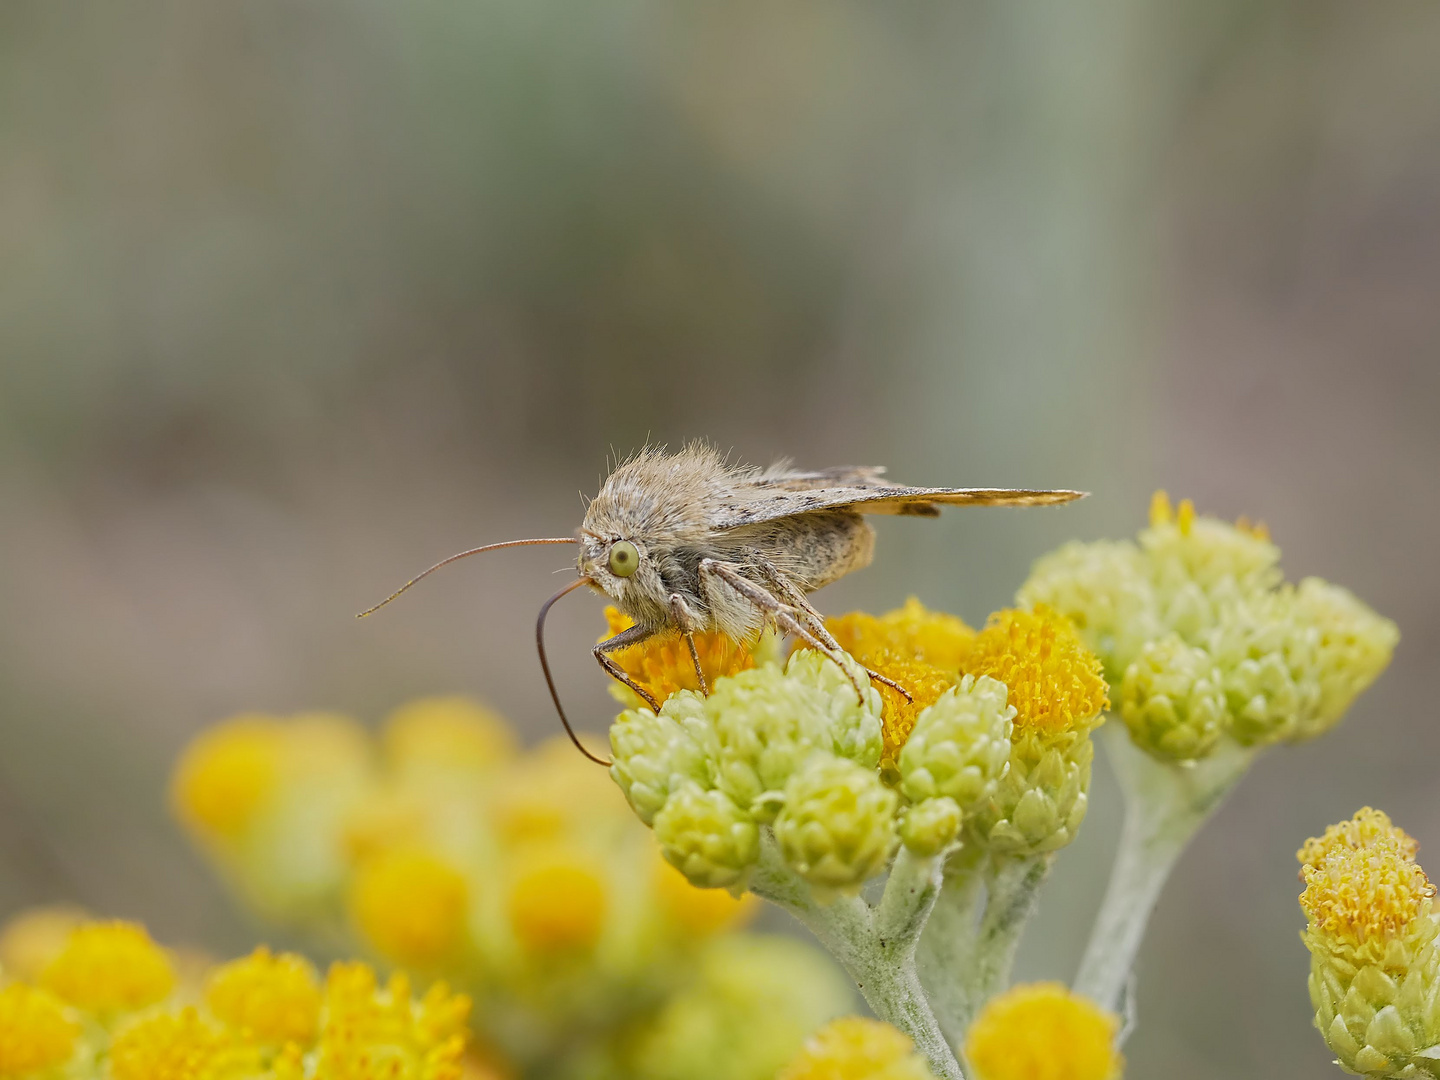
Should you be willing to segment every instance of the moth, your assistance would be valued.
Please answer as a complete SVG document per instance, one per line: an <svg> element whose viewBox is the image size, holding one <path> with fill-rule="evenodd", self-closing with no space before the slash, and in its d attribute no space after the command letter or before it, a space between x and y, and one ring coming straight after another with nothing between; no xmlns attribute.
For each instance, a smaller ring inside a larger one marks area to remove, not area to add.
<svg viewBox="0 0 1440 1080"><path fill-rule="evenodd" d="M888 483L882 467L841 467L803 472L784 462L762 469L732 464L705 443L691 443L676 453L648 447L615 468L588 506L577 536L510 541L466 550L435 564L365 613L370 614L440 567L474 554L508 547L549 544L578 544L577 578L541 605L535 634L543 673L564 728L582 755L608 766L580 742L562 708L544 649L544 621L555 602L583 585L607 595L635 624L598 644L592 652L602 668L658 712L660 702L623 670L612 654L664 632L676 632L686 640L702 693L708 693L693 635L716 630L737 641L749 640L767 626L793 636L840 665L864 701L866 686L809 600L809 594L872 562L875 534L866 514L936 517L945 505L1032 506L1066 503L1086 494L1078 491L981 488L921 488ZM871 670L867 675L909 696L903 688Z"/></svg>

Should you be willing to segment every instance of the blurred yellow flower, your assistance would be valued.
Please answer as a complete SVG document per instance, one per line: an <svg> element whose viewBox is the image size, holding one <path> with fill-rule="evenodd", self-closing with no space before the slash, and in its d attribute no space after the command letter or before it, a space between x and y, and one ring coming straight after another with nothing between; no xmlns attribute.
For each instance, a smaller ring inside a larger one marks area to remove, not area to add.
<svg viewBox="0 0 1440 1080"><path fill-rule="evenodd" d="M965 662L965 673L990 676L1008 687L1008 702L1017 709L1014 723L1017 730L1056 733L1089 726L1108 705L1107 687L1098 658L1086 648L1069 620L1042 604L1031 611L1008 609L993 614Z"/></svg>
<svg viewBox="0 0 1440 1080"><path fill-rule="evenodd" d="M177 765L172 782L172 801L180 818L201 833L232 837L244 830L274 788L280 774L284 735L282 727L274 718L260 715L241 715L205 731L186 748Z"/></svg>
<svg viewBox="0 0 1440 1080"><path fill-rule="evenodd" d="M498 715L467 696L453 695L416 699L397 708L387 718L383 727L383 750L394 768L400 773L471 772L490 769L514 757L517 748L514 735Z"/></svg>
<svg viewBox="0 0 1440 1080"><path fill-rule="evenodd" d="M41 976L42 985L70 1004L85 1011L101 1014L135 1010L162 1000L173 990L176 982L175 972L167 953L153 942L142 926L116 921L83 924L72 931L63 949L47 966Z"/></svg>
<svg viewBox="0 0 1440 1080"><path fill-rule="evenodd" d="M678 690L700 690L693 660L685 640L677 634L661 634L647 641L613 653L613 658L630 677L643 686L661 703ZM721 633L699 632L694 635L696 649L707 684L713 687L715 679L756 666L753 646L735 642ZM605 613L608 629L601 641L631 627L634 621L614 606L606 606ZM628 689L617 683L615 687L625 701L633 700Z"/></svg>
<svg viewBox="0 0 1440 1080"><path fill-rule="evenodd" d="M350 888L350 908L353 920L365 939L384 957L402 965L429 968L454 957L464 940L470 888L463 873L443 857L430 851L412 849L383 852L357 866Z"/></svg>
<svg viewBox="0 0 1440 1080"><path fill-rule="evenodd" d="M1021 984L991 1000L978 1015L966 1036L964 1053L978 1080L1108 1080L1121 1074L1123 1059L1114 1045L1120 1019L1058 983Z"/></svg>
<svg viewBox="0 0 1440 1080"><path fill-rule="evenodd" d="M336 963L326 980L324 1018L314 1076L326 1080L374 1080L393 1077L397 1080L461 1080L466 1026L471 1001L466 996L452 994L444 984L435 984L419 1002L413 1001L409 981L402 975L394 974L382 990L372 969L361 963Z"/></svg>
<svg viewBox="0 0 1440 1080"><path fill-rule="evenodd" d="M758 912L760 900L748 892L737 898L724 889L703 889L690 884L684 875L657 855L654 864L654 888L659 903L667 918L684 934L692 937L707 936L748 923Z"/></svg>
<svg viewBox="0 0 1440 1080"><path fill-rule="evenodd" d="M289 1041L307 1045L313 1040L318 1027L321 1001L320 987L314 970L307 960L290 953L273 954L266 947L259 947L250 956L223 964L210 975L205 999L210 1011L228 1027L257 1042L278 1045Z"/></svg>
<svg viewBox="0 0 1440 1080"><path fill-rule="evenodd" d="M508 890L506 909L510 924L516 936L527 949L536 952L559 952L589 949L596 943L605 923L609 901L608 890L600 869L591 857L578 851L555 848L526 854L514 871Z"/></svg>
<svg viewBox="0 0 1440 1080"><path fill-rule="evenodd" d="M924 1059L915 1053L911 1039L889 1024L873 1019L851 1016L833 1020L808 1039L800 1053L779 1074L776 1080L933 1080L933 1075Z"/></svg>
<svg viewBox="0 0 1440 1080"><path fill-rule="evenodd" d="M137 1018L118 1031L110 1049L109 1072L112 1080L224 1080L233 1076L237 1080L258 1070L258 1056L238 1042L222 1028L202 1017L194 1007L155 1013Z"/></svg>
<svg viewBox="0 0 1440 1080"><path fill-rule="evenodd" d="M80 1030L79 1025L67 1016L63 1004L53 994L19 983L13 983L0 989L0 1077L20 1077L53 1068L67 1061L73 1055Z"/></svg>
<svg viewBox="0 0 1440 1080"><path fill-rule="evenodd" d="M0 971L9 977L35 981L44 969L63 949L72 931L90 918L83 909L61 905L32 908L12 916L0 931Z"/></svg>

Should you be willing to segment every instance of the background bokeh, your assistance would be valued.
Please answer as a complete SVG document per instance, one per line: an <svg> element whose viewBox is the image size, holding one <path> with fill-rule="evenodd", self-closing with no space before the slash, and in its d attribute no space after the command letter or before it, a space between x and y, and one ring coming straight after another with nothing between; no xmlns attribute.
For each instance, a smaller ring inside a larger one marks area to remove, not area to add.
<svg viewBox="0 0 1440 1080"><path fill-rule="evenodd" d="M824 610L891 607L910 593L976 621L1008 600L1033 558L1066 538L1131 534L1154 486L1271 525L1292 578L1314 573L1351 587L1403 630L1393 669L1323 741L1267 754L1186 857L1160 902L1140 968L1140 1027L1128 1050L1136 1077L1333 1076L1309 1019L1294 848L1368 801L1440 851L1440 728L1428 660L1440 647L1440 421L1440 7L1429 1L1273 0L727 3L309 0L9 1L0 7L0 914L55 898L146 920L160 937L234 951L253 936L167 818L163 782L180 745L199 727L240 709L340 708L370 719L420 692L474 692L540 737L555 725L531 649L531 621L565 556L543 548L470 560L363 624L351 617L432 559L483 541L570 533L613 452L701 435L753 462L884 463L905 483L1083 486L1095 497L1065 510L954 512L938 521L881 520L877 565L821 595ZM1090 822L1061 862L1021 961L1024 975L1070 976L1102 889L1119 819L1115 789L1100 766ZM562 688L585 727L601 729L613 709L586 649L602 626L596 601L575 598L551 619Z"/></svg>

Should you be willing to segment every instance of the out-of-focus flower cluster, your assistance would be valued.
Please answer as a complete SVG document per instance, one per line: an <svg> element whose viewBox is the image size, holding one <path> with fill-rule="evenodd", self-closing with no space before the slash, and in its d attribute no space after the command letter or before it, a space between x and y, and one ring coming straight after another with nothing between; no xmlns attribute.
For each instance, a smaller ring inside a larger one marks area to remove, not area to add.
<svg viewBox="0 0 1440 1080"><path fill-rule="evenodd" d="M1022 855L1051 851L1069 842L1084 817L1093 751L1090 736L1107 702L1099 664L1064 617L1044 607L998 612L979 633L914 601L880 618L857 613L832 621L830 628L852 657L907 689L872 689L861 703L846 671L814 651L798 650L785 661L737 664L713 678L709 696L681 689L667 698L658 714L640 706L623 712L612 727L613 775L641 819L652 826L667 859L697 885L742 891L760 860L762 830L771 830L783 863L821 895L855 891L886 869L901 843L922 856L938 854L963 835L997 854ZM691 665L688 653L661 658L647 643L649 668Z"/></svg>
<svg viewBox="0 0 1440 1080"><path fill-rule="evenodd" d="M1310 841L1297 853L1305 887L1299 901L1308 921L1303 939L1312 956L1309 987L1316 1025L1346 1071L1368 1076L1406 1078L1440 1076L1440 955L1435 947L1440 920L1434 901L1435 889L1415 860L1418 844L1383 813L1367 807Z"/></svg>
<svg viewBox="0 0 1440 1080"><path fill-rule="evenodd" d="M415 701L392 714L376 739L351 719L328 715L240 716L197 737L177 765L172 790L177 813L237 892L263 915L308 931L318 944L357 943L377 957L427 978L442 977L475 996L481 1032L524 1067L555 1075L761 1080L787 1058L809 1030L850 1006L850 993L831 965L806 945L737 932L753 913L755 900L696 889L665 862L603 773L559 741L520 753L503 721L468 699L438 698ZM700 1047L708 1038L713 1051L695 1057L693 1072L673 1072L676 1055L658 1045ZM733 1050L743 1028L745 1055Z"/></svg>
<svg viewBox="0 0 1440 1080"><path fill-rule="evenodd" d="M155 944L141 926L120 922L77 922L62 931L65 920L42 915L8 929L0 946L7 964L0 976L0 1076L7 1080L329 1080L457 1080L495 1075L464 1059L470 1001L438 983L418 997L402 974L381 982L372 968L359 962L335 963L323 980L304 958L259 949L249 956L188 977L184 960Z"/></svg>
<svg viewBox="0 0 1440 1080"><path fill-rule="evenodd" d="M1149 526L1133 541L1071 542L1038 562L1018 596L1023 605L1045 604L1068 616L1102 661L1115 704L1135 743L1159 759L1187 762L1207 756L1227 736L1247 748L1314 737L1336 724L1353 700L1386 668L1398 638L1396 627L1343 589L1313 577L1287 585L1278 566L1280 553L1263 526L1198 516L1188 499L1174 509L1162 491L1153 500Z"/></svg>
<svg viewBox="0 0 1440 1080"><path fill-rule="evenodd" d="M1113 1080L1122 1073L1124 1061L1116 1046L1120 1025L1119 1018L1058 983L1020 984L992 999L977 1017L966 1037L964 1054L977 1080Z"/></svg>

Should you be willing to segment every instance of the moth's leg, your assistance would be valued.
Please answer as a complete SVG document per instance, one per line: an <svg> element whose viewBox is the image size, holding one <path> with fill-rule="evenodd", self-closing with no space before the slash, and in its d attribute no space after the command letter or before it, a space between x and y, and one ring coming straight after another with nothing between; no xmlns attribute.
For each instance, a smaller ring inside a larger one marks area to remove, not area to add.
<svg viewBox="0 0 1440 1080"><path fill-rule="evenodd" d="M702 695L708 696L708 686L701 665L697 647L694 638L697 621L683 597L677 593L672 593L669 598L671 613L687 644Z"/></svg>
<svg viewBox="0 0 1440 1080"><path fill-rule="evenodd" d="M747 579L732 565L711 559L702 559L698 567L702 577L714 575L752 603L768 617L773 619L781 630L794 635L838 665L852 684L862 705L866 702L866 688L845 662L849 657L841 649L828 647L809 627L797 619L791 607L779 600L761 586Z"/></svg>
<svg viewBox="0 0 1440 1080"><path fill-rule="evenodd" d="M645 701L656 714L660 711L660 704L649 691L630 677L608 653L640 643L652 636L656 631L637 625L628 628L596 645L593 650L593 654L603 669L613 678L623 683Z"/></svg>
<svg viewBox="0 0 1440 1080"><path fill-rule="evenodd" d="M823 617L813 606L800 588L782 570L767 562L760 564L775 587L790 604L810 625L816 637L832 650L844 651L825 625ZM868 676L873 680L889 686L904 697L907 702L913 702L913 696L904 686L875 670L865 666Z"/></svg>

